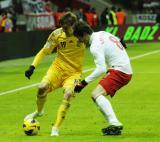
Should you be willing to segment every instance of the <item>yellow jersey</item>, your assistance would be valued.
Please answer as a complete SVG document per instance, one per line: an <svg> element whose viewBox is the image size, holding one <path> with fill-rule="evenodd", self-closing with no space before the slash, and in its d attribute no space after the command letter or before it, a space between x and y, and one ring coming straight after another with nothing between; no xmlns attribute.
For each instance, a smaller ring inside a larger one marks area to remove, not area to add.
<svg viewBox="0 0 160 142"><path fill-rule="evenodd" d="M85 46L84 44L79 42L77 38L74 36L67 37L65 33L62 28L60 28L55 30L50 34L48 39L44 46L39 52L36 56L32 64L33 65L36 67L39 63L44 57L45 56L52 53L52 51L56 49L57 51L57 56L54 61L52 65L56 65L56 67L61 69L63 70L67 70L76 72L80 72L81 70L83 57L84 55Z"/></svg>

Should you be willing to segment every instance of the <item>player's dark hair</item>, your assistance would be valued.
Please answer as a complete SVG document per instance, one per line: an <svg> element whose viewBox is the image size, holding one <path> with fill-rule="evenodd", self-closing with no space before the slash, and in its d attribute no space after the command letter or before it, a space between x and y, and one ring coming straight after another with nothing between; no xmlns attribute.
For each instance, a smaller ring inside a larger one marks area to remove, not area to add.
<svg viewBox="0 0 160 142"><path fill-rule="evenodd" d="M81 37L86 33L90 35L94 32L93 31L91 27L86 23L81 21L79 21L75 23L73 27L74 31L73 35L74 33L74 36L76 36L79 37L77 36Z"/></svg>
<svg viewBox="0 0 160 142"><path fill-rule="evenodd" d="M65 12L65 15L61 17L60 22L61 25L68 24L66 25L71 25L72 26L77 20L77 19L76 15L71 12L67 12L66 14Z"/></svg>

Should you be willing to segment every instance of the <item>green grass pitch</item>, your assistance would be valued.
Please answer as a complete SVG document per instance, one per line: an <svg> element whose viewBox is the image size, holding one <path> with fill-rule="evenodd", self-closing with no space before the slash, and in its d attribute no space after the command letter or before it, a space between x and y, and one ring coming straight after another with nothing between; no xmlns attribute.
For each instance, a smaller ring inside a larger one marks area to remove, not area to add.
<svg viewBox="0 0 160 142"><path fill-rule="evenodd" d="M127 50L130 57L134 57L140 55L146 55L146 56L135 59L131 61L134 73L132 80L129 84L117 92L117 93L113 99L109 98L118 117L124 125L124 130L122 136L103 136L101 132L101 128L106 127L107 123L98 109L91 99L90 94L97 84L98 79L90 84L76 97L72 100L70 109L64 122L61 127L59 137L50 137L51 125L55 119L57 110L63 97L62 93L62 89L57 89L54 93L50 93L45 108L45 115L38 119L41 125L41 130L37 136L27 136L23 133L22 128L23 119L25 115L35 110L35 103L37 87L34 87L17 91L2 95L0 95L0 142L52 142L105 142L160 142L160 93L159 89L160 85L160 52L148 55L145 53L153 53L153 51L160 51L160 43L147 43L145 44L131 44ZM0 94L7 91L16 89L36 83L40 82L43 76L54 58L54 54L45 58L43 62L39 65L30 80L24 77L24 71L28 68L34 57L0 62ZM90 54L87 48L84 61L84 70L94 67L93 59ZM83 77L92 72L88 72L84 73Z"/></svg>

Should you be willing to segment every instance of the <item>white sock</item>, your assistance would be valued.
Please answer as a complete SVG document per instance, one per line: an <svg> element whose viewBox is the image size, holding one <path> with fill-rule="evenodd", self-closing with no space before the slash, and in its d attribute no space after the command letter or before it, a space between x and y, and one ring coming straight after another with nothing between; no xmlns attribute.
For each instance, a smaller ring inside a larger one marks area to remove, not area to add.
<svg viewBox="0 0 160 142"><path fill-rule="evenodd" d="M110 125L114 125L115 123L115 125L120 123L117 118L114 112L111 104L107 98L106 98L102 95L101 95L97 97L96 100L96 104L98 105L102 112L105 116L107 120L108 120Z"/></svg>
<svg viewBox="0 0 160 142"><path fill-rule="evenodd" d="M40 112L37 111L37 110L33 113L35 113L39 116L42 116L44 114L44 110L43 110Z"/></svg>

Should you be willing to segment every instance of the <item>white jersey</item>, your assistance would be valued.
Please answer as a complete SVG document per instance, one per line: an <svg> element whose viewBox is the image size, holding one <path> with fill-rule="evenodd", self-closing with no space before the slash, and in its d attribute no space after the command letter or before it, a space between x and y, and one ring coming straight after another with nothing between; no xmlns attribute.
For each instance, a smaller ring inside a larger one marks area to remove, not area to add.
<svg viewBox="0 0 160 142"><path fill-rule="evenodd" d="M132 70L130 62L130 60L125 49L121 43L120 44L120 39L113 35L107 32L101 31L99 32L95 32L91 35L90 42L90 51L94 58L94 63L95 61L96 66L95 70L87 77L86 76L85 81L89 83L90 82L101 75L101 74L106 72L108 67L108 69L111 69L118 70L124 73L128 74L132 74Z"/></svg>

